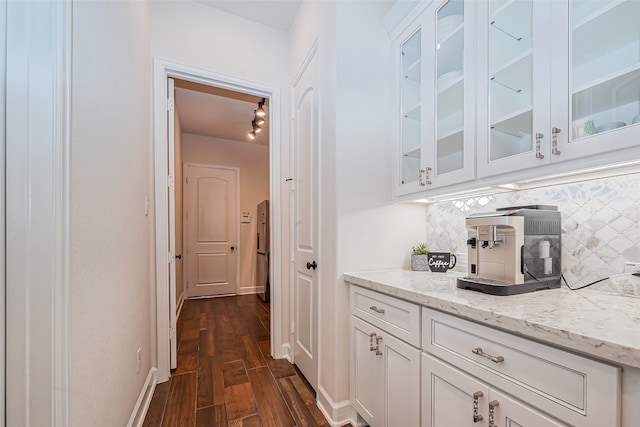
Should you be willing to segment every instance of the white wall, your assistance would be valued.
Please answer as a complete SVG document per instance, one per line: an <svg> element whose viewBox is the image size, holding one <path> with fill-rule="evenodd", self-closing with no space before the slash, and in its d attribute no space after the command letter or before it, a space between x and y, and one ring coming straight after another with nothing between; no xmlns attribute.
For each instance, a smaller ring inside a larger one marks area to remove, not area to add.
<svg viewBox="0 0 640 427"><path fill-rule="evenodd" d="M251 224L240 224L239 259L240 263L239 278L239 293L254 293L256 281L255 275L256 263L257 204L264 200L269 198L269 147L264 145L246 142L224 140L190 134L183 134L183 162L235 167L240 168L240 211L249 211L251 215Z"/></svg>
<svg viewBox="0 0 640 427"><path fill-rule="evenodd" d="M380 22L390 3L374 1L309 2L301 5L290 33L290 74L294 75L316 37L321 34L321 135L322 237L321 243L322 281L319 285L321 309L319 343L320 347L319 400L326 399L325 411L337 421L342 421L349 396L348 349L348 290L341 277L345 271L408 267L411 245L425 238L425 206L405 204L391 205L392 116L392 76L390 42Z"/></svg>
<svg viewBox="0 0 640 427"><path fill-rule="evenodd" d="M151 165L152 156L150 134L151 69L148 3L144 1L128 2L77 2L73 6L72 124L71 141L71 257L69 290L71 426L125 426L152 365L152 316L153 290L152 264L153 212L144 216L144 196L152 196ZM136 374L136 351L142 348L142 364L140 372Z"/></svg>
<svg viewBox="0 0 640 427"><path fill-rule="evenodd" d="M211 71L262 83L269 86L280 88L281 103L281 141L272 141L273 144L281 144L283 153L281 176L275 178L281 183L282 241L282 284L288 283L289 264L288 260L289 246L289 231L288 227L289 197L288 184L284 183L288 175L288 136L289 132L288 77L288 48L289 38L286 32L249 21L193 1L152 1L150 7L152 56ZM284 313L282 335L285 341L288 339L288 313ZM283 287L281 305L288 308L288 289Z"/></svg>

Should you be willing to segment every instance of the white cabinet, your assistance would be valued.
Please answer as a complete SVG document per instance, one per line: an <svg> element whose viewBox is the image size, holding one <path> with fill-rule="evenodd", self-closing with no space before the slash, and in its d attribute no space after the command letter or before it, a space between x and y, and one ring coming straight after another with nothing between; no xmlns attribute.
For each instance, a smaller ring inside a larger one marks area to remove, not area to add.
<svg viewBox="0 0 640 427"><path fill-rule="evenodd" d="M427 354L423 354L422 372L423 392L423 419L422 426L441 427L462 427L466 426L487 427L507 426L514 427L554 427L569 426L547 416L541 412L503 393L451 366Z"/></svg>
<svg viewBox="0 0 640 427"><path fill-rule="evenodd" d="M640 2L633 0L565 1L511 0L489 0L479 8L478 41L478 178L498 175L530 168L546 167L544 174L555 170L549 165L637 146L640 136L640 124L631 123L640 112L640 28L637 23L640 12ZM604 156L600 163L608 162ZM534 174L542 171L531 169Z"/></svg>
<svg viewBox="0 0 640 427"><path fill-rule="evenodd" d="M530 179L628 160L637 157L640 144L640 6L639 0L445 0L427 2L419 14L406 16L394 36L393 53L396 66L395 86L397 94L396 145L394 160L394 197L401 198L415 194L445 194L443 188L458 191Z"/></svg>
<svg viewBox="0 0 640 427"><path fill-rule="evenodd" d="M400 57L397 76L398 100L397 138L399 142L395 158L395 179L394 191L397 196L472 180L475 175L474 139L475 127L475 113L473 104L475 84L473 78L475 65L473 58L475 3L461 0L435 1L409 26L398 36L394 46L394 56Z"/></svg>
<svg viewBox="0 0 640 427"><path fill-rule="evenodd" d="M350 348L350 385L352 406L371 427L420 426L420 349L392 335L391 331L405 331L404 339L415 340L415 345L419 346L420 332L419 307L413 304L351 285Z"/></svg>
<svg viewBox="0 0 640 427"><path fill-rule="evenodd" d="M457 426L530 426L534 427L557 426L592 427L601 426L620 427L621 372L619 368L446 314L423 308L422 346L424 351L422 364L423 420L422 427ZM474 412L484 418L473 423ZM451 402L445 411L441 408Z"/></svg>

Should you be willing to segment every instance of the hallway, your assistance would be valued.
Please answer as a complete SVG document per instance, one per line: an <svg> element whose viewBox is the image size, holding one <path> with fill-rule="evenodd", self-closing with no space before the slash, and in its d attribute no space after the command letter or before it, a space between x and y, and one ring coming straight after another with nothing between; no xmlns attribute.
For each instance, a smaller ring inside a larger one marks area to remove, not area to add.
<svg viewBox="0 0 640 427"><path fill-rule="evenodd" d="M178 365L170 380L157 386L143 427L162 427L193 426L200 427L271 426L275 427L300 426L330 426L316 405L313 391L296 368L285 360L274 360L269 356L270 342L270 308L254 295L246 295L220 298L185 300L178 323Z"/></svg>

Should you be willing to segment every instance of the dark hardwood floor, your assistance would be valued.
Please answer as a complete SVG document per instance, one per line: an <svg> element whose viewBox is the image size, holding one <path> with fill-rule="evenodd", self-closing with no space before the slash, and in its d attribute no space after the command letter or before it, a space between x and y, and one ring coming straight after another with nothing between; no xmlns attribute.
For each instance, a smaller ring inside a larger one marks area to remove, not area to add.
<svg viewBox="0 0 640 427"><path fill-rule="evenodd" d="M157 386L144 422L144 427L241 427L267 426L278 427L330 426L316 405L315 393L295 366L284 360L275 360L270 357L270 315L269 304L264 304L256 295L247 295L185 301L177 324L178 344L178 367L173 372L170 380Z"/></svg>

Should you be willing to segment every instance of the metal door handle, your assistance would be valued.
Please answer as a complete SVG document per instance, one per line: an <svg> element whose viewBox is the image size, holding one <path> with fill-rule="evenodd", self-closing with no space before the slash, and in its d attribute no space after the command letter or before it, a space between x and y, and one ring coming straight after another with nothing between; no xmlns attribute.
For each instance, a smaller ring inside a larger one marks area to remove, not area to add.
<svg viewBox="0 0 640 427"><path fill-rule="evenodd" d="M541 153L541 139L545 136L541 133L536 133L535 137L536 139L536 158L540 159L544 159L545 155Z"/></svg>
<svg viewBox="0 0 640 427"><path fill-rule="evenodd" d="M317 266L316 260L312 262L307 262L306 264L306 268L310 270L311 269L316 270Z"/></svg>
<svg viewBox="0 0 640 427"><path fill-rule="evenodd" d="M176 260L177 259L181 259L182 258L181 254L177 254L179 255L175 255Z"/></svg>
<svg viewBox="0 0 640 427"><path fill-rule="evenodd" d="M483 392L482 391L478 391L473 394L473 422L475 423L483 420L483 415L479 413L479 403L478 399L483 396Z"/></svg>
<svg viewBox="0 0 640 427"><path fill-rule="evenodd" d="M231 246L230 249L232 251L236 250L235 249L235 246Z"/></svg>
<svg viewBox="0 0 640 427"><path fill-rule="evenodd" d="M497 427L499 426L495 424L495 408L499 406L499 402L498 400L494 400L489 403L489 427Z"/></svg>

